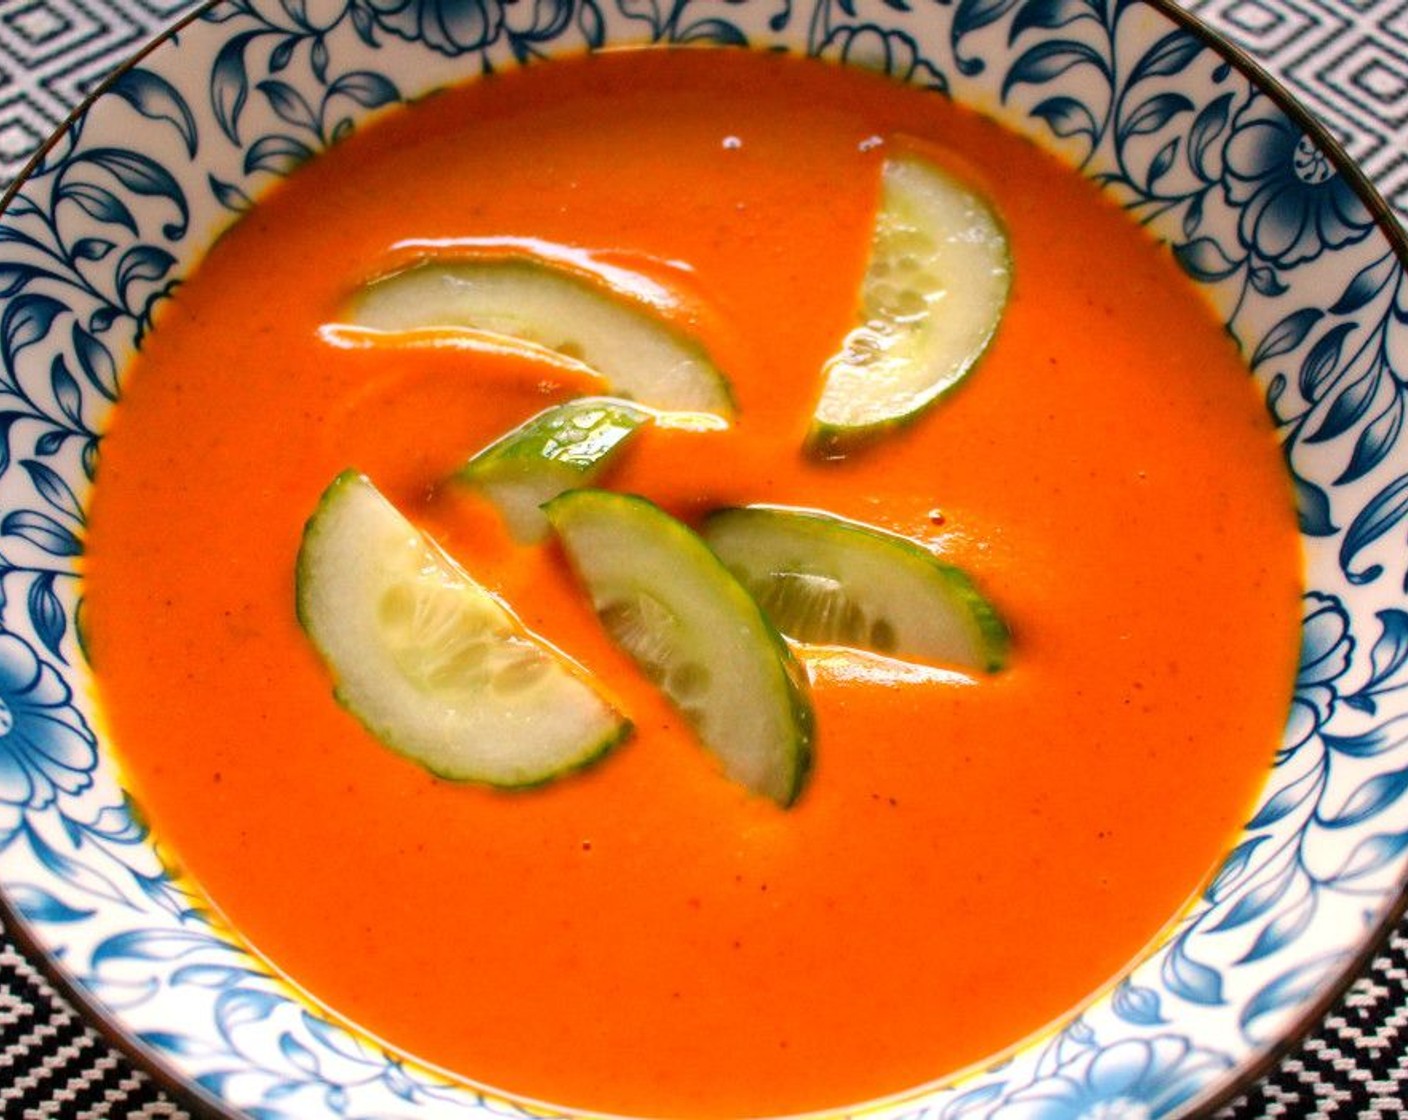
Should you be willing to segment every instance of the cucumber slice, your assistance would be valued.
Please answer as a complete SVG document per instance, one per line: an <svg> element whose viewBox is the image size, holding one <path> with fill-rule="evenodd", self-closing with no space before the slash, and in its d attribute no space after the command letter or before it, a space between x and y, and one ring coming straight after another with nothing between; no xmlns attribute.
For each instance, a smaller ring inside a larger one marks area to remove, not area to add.
<svg viewBox="0 0 1408 1120"><path fill-rule="evenodd" d="M393 507L365 476L347 470L329 485L305 529L295 571L298 620L333 674L337 699L382 743L441 777L502 787L533 786L586 765L625 737L631 727L565 659L526 631L510 611Z"/></svg>
<svg viewBox="0 0 1408 1120"><path fill-rule="evenodd" d="M839 457L913 418L962 380L992 341L1010 290L1011 266L1006 234L990 206L979 194L927 159L909 153L884 162L881 199L873 230L869 261L860 292L859 322L823 369L824 384L807 440L809 451L824 457Z"/></svg>
<svg viewBox="0 0 1408 1120"><path fill-rule="evenodd" d="M607 631L688 719L704 746L719 759L727 776L786 807L799 796L810 767L814 715L801 671L784 642L748 594L693 531L642 498L596 490L566 492L544 508Z"/></svg>
<svg viewBox="0 0 1408 1120"><path fill-rule="evenodd" d="M589 486L599 479L642 424L650 419L651 413L628 402L606 398L581 398L545 410L474 456L454 477L477 488L499 508L515 540L529 544L541 541L550 529L540 506L565 490Z"/></svg>
<svg viewBox="0 0 1408 1120"><path fill-rule="evenodd" d="M728 383L700 344L649 312L644 302L580 271L521 256L493 256L481 258L423 262L367 284L348 308L354 324L379 330L400 331L439 327L462 327L525 341L580 361L605 377L612 393L655 408L732 415L733 407Z"/></svg>
<svg viewBox="0 0 1408 1120"><path fill-rule="evenodd" d="M759 506L719 510L707 519L701 535L785 635L804 642L855 647L899 658L954 665L977 671L995 671L1005 664L1009 643L1009 632L1000 615L961 569L945 563L914 542L891 533L820 512Z"/></svg>

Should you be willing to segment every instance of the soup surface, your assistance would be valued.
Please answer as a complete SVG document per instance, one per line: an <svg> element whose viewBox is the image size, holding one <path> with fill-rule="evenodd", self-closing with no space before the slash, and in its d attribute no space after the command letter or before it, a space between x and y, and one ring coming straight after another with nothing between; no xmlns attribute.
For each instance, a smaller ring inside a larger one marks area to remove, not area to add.
<svg viewBox="0 0 1408 1120"><path fill-rule="evenodd" d="M1277 743L1294 675L1300 568L1289 491L1263 410L1229 342L1162 252L1083 181L1023 141L939 98L824 65L742 52L616 53L492 77L392 114L293 175L224 238L160 314L106 438L91 514L85 586L92 662L110 734L162 841L256 948L333 1010L404 1051L501 1090L593 1110L686 1117L778 1114L858 1102L932 1081L1016 1043L1111 980L1197 890L1244 817ZM970 572L1013 628L1013 653L1001 673L976 677L829 649L801 648L817 712L816 768L805 794L787 811L726 781L677 715L603 634L555 545L515 545L490 505L444 480L467 456L548 404L594 388L585 377L511 353L451 344L338 345L322 328L406 240L523 237L605 252L685 293L696 330L732 380L739 413L728 432L644 431L610 486L646 495L688 522L717 506L761 501L821 508L907 534ZM305 520L334 474L356 466L535 629L607 682L637 726L634 737L585 774L516 795L441 781L380 746L332 699L330 678L294 618L294 562ZM852 325L884 156L902 134L937 143L996 204L1010 236L1015 285L995 343L966 384L917 423L836 464L801 453L823 363Z"/></svg>

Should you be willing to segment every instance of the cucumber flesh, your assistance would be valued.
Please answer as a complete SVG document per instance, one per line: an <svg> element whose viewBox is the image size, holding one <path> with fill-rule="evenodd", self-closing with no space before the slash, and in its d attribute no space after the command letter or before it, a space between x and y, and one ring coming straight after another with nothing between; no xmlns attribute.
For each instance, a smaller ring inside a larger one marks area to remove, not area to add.
<svg viewBox="0 0 1408 1120"><path fill-rule="evenodd" d="M580 398L551 408L533 417L471 458L456 474L457 480L477 488L498 507L515 539L524 544L540 543L550 530L540 506L567 489L588 487L600 479L641 426L649 421L652 413L628 402L606 398Z"/></svg>
<svg viewBox="0 0 1408 1120"><path fill-rule="evenodd" d="M785 807L799 796L810 768L814 716L802 674L786 645L746 591L693 531L643 498L597 490L573 490L548 502L545 511L607 631L690 722L703 745L718 758L727 776Z"/></svg>
<svg viewBox="0 0 1408 1120"><path fill-rule="evenodd" d="M380 742L441 777L508 788L537 785L591 763L627 735L631 725L598 693L577 668L528 631L501 602L404 517L363 475L347 470L328 486L305 529L295 571L298 620L333 675L335 696Z"/></svg>
<svg viewBox="0 0 1408 1120"><path fill-rule="evenodd" d="M907 538L821 512L758 505L717 511L707 519L701 533L707 543L755 598L781 632L800 642L854 647L897 658L992 672L1006 664L1010 632L997 611L960 568L946 563Z"/></svg>
<svg viewBox="0 0 1408 1120"><path fill-rule="evenodd" d="M732 415L730 385L700 344L604 281L527 256L490 256L485 258L425 261L367 284L352 301L348 310L354 325L388 331L460 327L531 343L584 363L607 379L611 393L657 409Z"/></svg>
<svg viewBox="0 0 1408 1120"><path fill-rule="evenodd" d="M1011 264L1006 234L990 205L978 193L928 159L911 153L887 160L883 166L881 199L873 230L869 260L860 291L858 323L823 369L823 386L807 439L808 450L821 457L840 457L912 419L963 380L987 348L1001 319L1010 290Z"/></svg>

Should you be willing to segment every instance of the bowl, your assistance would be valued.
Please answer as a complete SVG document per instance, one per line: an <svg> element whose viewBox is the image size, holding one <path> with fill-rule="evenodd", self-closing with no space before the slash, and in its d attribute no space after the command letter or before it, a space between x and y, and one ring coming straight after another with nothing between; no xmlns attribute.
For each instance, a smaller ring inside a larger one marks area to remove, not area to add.
<svg viewBox="0 0 1408 1120"><path fill-rule="evenodd" d="M1080 170L1164 244L1237 342L1272 416L1296 498L1305 567L1299 670L1282 744L1247 823L1195 897L1136 962L1088 1004L983 1066L890 1100L857 1107L856 1116L1057 1117L1125 1108L1156 1117L1207 1109L1242 1087L1342 992L1401 912L1408 855L1408 605L1405 601L1408 446L1403 437L1403 237L1382 202L1324 132L1256 68L1176 7L1152 0L1117 5L1007 0L920 7L889 1L619 3L458 0L296 6L223 1L201 10L109 81L7 194L0 229L0 354L3 360L0 532L5 558L0 646L0 895L6 924L92 1020L182 1096L221 1115L427 1117L554 1114L457 1080L384 1048L319 1007L240 939L171 865L109 751L83 650L83 529L98 443L122 397L124 372L162 304L215 238L293 168L371 118L445 85L556 56L650 42L787 51L881 72L980 110Z"/></svg>

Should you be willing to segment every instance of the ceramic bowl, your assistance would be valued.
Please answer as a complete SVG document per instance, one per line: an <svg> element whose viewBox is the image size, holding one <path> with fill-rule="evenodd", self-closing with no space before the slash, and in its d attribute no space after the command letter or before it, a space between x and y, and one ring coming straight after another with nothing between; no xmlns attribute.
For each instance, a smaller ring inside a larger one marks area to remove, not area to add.
<svg viewBox="0 0 1408 1120"><path fill-rule="evenodd" d="M340 1027L217 923L191 883L172 877L106 749L80 644L85 507L98 443L154 311L211 242L281 176L370 117L442 85L557 54L654 42L775 47L881 71L987 112L1089 175L1169 249L1238 342L1274 421L1297 496L1307 575L1299 675L1282 745L1253 814L1202 892L1137 964L1094 1001L992 1066L863 1111L867 1116L1041 1118L1178 1115L1224 1099L1325 1010L1399 913L1408 851L1408 472L1405 244L1381 203L1309 118L1235 53L1170 5L1142 0L971 0L924 6L892 0L452 0L224 0L200 12L115 77L39 158L7 199L0 225L0 881L6 922L94 1020L175 1088L218 1111L265 1117L467 1117L541 1113L455 1083Z"/></svg>

